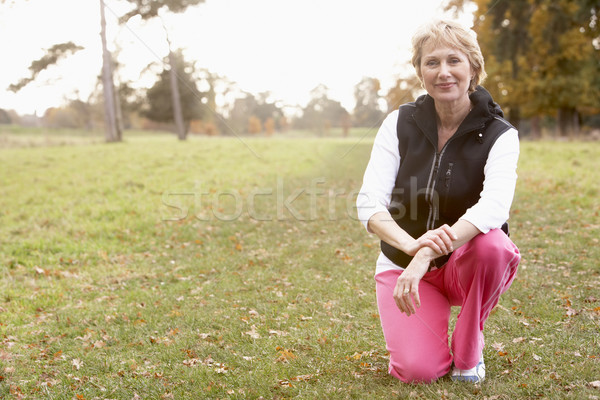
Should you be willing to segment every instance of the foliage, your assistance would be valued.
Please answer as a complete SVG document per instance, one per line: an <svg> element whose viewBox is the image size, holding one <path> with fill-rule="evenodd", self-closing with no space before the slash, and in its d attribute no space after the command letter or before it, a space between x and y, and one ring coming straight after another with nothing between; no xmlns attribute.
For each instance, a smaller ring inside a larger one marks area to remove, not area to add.
<svg viewBox="0 0 600 400"><path fill-rule="evenodd" d="M5 109L0 109L0 124L8 124L12 123L12 119L8 111L4 110Z"/></svg>
<svg viewBox="0 0 600 400"><path fill-rule="evenodd" d="M264 91L256 96L250 93L244 93L244 97L239 97L235 99L232 106L228 111L227 125L223 131L230 134L249 133L258 133L263 131L262 127L268 120L272 120L279 123L280 130L285 124L282 110L276 102L270 101L270 93Z"/></svg>
<svg viewBox="0 0 600 400"><path fill-rule="evenodd" d="M502 1L476 0L478 9L475 15L475 26L486 62L486 68L490 77L486 86L498 102L509 109L509 119L516 124L524 117L558 114L561 131L565 134L578 129L576 116L583 111L599 112L600 108L600 80L597 73L600 66L600 47L597 42L600 35L598 20L598 5L587 0L572 1L568 0L530 0Z"/></svg>
<svg viewBox="0 0 600 400"><path fill-rule="evenodd" d="M73 100L68 105L61 107L51 107L46 110L43 117L44 125L50 128L68 128L91 129L93 125L92 108L90 104L77 100Z"/></svg>
<svg viewBox="0 0 600 400"><path fill-rule="evenodd" d="M431 385L403 385L387 374L388 359L377 313L373 277L378 244L354 218L353 200L373 143L369 140L248 138L191 139L186 143L175 142L169 137L127 135L126 143L0 150L0 241L0 284L0 399L130 399L134 398L273 399L277 398L346 399L432 398L457 399L587 399L597 397L600 368L598 326L600 322L599 217L598 147L585 143L523 142L518 185L511 221L512 238L520 247L523 259L517 278L486 323L486 381L481 387L454 383L446 377ZM242 212L238 215L235 198L242 200Z"/></svg>
<svg viewBox="0 0 600 400"><path fill-rule="evenodd" d="M179 13L184 12L187 8L204 2L206 0L125 0L135 7L132 10L122 16L119 20L123 23L126 22L133 17L138 15L145 20L159 16L160 10L165 9L173 13Z"/></svg>
<svg viewBox="0 0 600 400"><path fill-rule="evenodd" d="M182 108L183 118L187 125L191 119L201 119L205 112L202 105L202 101L206 94L199 91L197 87L197 82L194 76L194 64L186 62L182 52L179 51L174 54L176 61L176 72ZM147 92L148 109L144 110L144 115L152 121L163 122L174 122L173 114L174 116L171 94L171 89L170 70L164 68L156 82Z"/></svg>
<svg viewBox="0 0 600 400"><path fill-rule="evenodd" d="M422 90L421 82L420 81L414 72L406 77L401 77L396 80L394 87L390 88L385 96L388 106L388 112L396 109L401 105L405 103L414 101L418 96Z"/></svg>
<svg viewBox="0 0 600 400"><path fill-rule="evenodd" d="M266 134L268 135L272 135L275 131L275 121L272 117L268 117L264 124L264 129Z"/></svg>
<svg viewBox="0 0 600 400"><path fill-rule="evenodd" d="M21 79L18 83L9 85L11 86L7 89L16 93L24 87L35 80L39 73L45 70L51 66L57 64L60 60L65 58L69 55L83 49L84 48L69 41L64 43L56 44L45 50L46 54L39 59L32 61L28 69L30 70L31 76L26 78Z"/></svg>
<svg viewBox="0 0 600 400"><path fill-rule="evenodd" d="M379 93L381 86L378 79L370 77L364 77L360 82L356 84L354 90L355 106L353 114L354 118L354 124L357 126L364 126L371 127L378 126L381 122L384 115L379 105L380 96Z"/></svg>
<svg viewBox="0 0 600 400"><path fill-rule="evenodd" d="M247 132L251 134L256 134L262 132L262 124L259 118L253 115L251 115L248 119L248 123Z"/></svg>
<svg viewBox="0 0 600 400"><path fill-rule="evenodd" d="M341 126L347 123L348 113L346 109L342 106L340 102L329 98L328 92L329 90L326 85L321 84L310 91L310 99L306 106L302 109L302 116L294 122L294 126L298 128L308 128L313 130L322 135L328 128L334 126Z"/></svg>

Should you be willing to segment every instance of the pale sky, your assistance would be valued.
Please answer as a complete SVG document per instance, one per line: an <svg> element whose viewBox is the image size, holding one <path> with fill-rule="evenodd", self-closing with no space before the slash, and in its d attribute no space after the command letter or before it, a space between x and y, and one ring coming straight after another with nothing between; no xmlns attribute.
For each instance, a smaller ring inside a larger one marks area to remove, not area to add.
<svg viewBox="0 0 600 400"><path fill-rule="evenodd" d="M384 90L392 85L410 53L410 38L415 29L425 21L441 16L441 0L208 0L203 4L189 9L183 14L166 17L173 47L184 48L187 59L236 83L241 90L255 93L269 91L274 99L289 105L305 105L313 88L322 83L330 88L329 97L339 101L350 111L354 106L353 88L365 76L380 78ZM28 0L19 2L11 7L0 5L0 52L2 56L0 80L0 108L14 109L21 114L37 112L41 116L48 107L61 105L66 97L87 99L95 84L101 68L101 54L99 0ZM140 72L149 62L160 61L167 53L165 34L158 21L147 23L134 19L125 27L117 25L116 18L128 9L120 0L105 0L110 50L120 49L117 59L126 67L122 74L140 87L151 85L150 76L140 77ZM28 67L32 61L44 55L44 49L69 40L85 48L39 75L37 80L15 94L7 90L8 86L29 75ZM462 23L471 26L471 16L465 16Z"/></svg>

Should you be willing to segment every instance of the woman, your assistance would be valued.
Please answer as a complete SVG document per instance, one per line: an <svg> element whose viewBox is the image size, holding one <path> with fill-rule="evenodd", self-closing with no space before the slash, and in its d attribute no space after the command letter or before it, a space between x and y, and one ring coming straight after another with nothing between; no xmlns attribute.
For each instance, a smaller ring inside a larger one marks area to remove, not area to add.
<svg viewBox="0 0 600 400"><path fill-rule="evenodd" d="M516 170L519 152L518 132L503 118L503 113L485 89L478 85L485 77L483 56L472 32L451 21L436 21L420 29L413 38L413 64L427 94L391 113L384 121L376 137L357 202L359 218L368 231L381 239L381 252L377 260L375 276L378 306L384 335L390 356L389 373L404 382L430 382L451 372L452 380L481 382L485 376L483 328L489 313L513 281L520 258L519 251L509 238L507 221L517 179ZM461 307L449 347L448 328L451 305Z"/></svg>

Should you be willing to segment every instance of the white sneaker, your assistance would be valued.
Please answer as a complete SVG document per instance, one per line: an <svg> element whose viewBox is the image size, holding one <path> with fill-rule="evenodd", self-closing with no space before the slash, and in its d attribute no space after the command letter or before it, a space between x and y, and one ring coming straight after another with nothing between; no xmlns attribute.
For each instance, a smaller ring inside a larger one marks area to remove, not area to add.
<svg viewBox="0 0 600 400"><path fill-rule="evenodd" d="M455 381L470 382L476 383L480 383L484 380L485 376L485 366L484 359L482 354L478 363L475 367L467 370L462 370L454 366L451 373L451 379Z"/></svg>

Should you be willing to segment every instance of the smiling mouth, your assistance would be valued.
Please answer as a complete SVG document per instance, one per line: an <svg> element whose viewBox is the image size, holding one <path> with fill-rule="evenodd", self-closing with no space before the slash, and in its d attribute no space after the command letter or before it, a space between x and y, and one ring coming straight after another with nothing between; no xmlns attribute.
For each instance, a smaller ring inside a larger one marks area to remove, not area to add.
<svg viewBox="0 0 600 400"><path fill-rule="evenodd" d="M449 82L451 83L442 83L435 85L438 86L440 88L445 89L449 88L455 85L453 84L455 83Z"/></svg>

